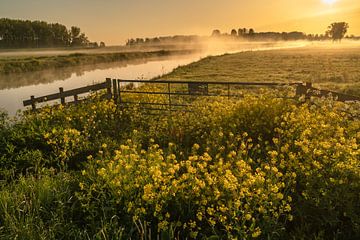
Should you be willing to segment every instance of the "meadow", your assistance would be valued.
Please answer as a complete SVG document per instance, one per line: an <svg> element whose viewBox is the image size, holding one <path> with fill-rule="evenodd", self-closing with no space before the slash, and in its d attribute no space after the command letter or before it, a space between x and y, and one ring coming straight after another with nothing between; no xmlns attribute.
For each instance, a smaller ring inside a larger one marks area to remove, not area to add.
<svg viewBox="0 0 360 240"><path fill-rule="evenodd" d="M233 54L226 54L222 56L210 57L183 67L180 67L162 78L175 80L178 79L194 79L211 81L211 80L252 82L253 81L282 82L311 82L317 87L330 90L334 90L358 96L360 95L360 47L352 46L343 47L332 44L322 46L320 45L291 49L260 51L250 51Z"/></svg>
<svg viewBox="0 0 360 240"><path fill-rule="evenodd" d="M112 100L101 100L96 96L78 105L46 107L38 112L21 114L15 119L8 118L5 113L0 115L0 239L302 239L358 239L360 235L360 149L360 103L343 103L330 99L278 98L278 94L287 94L285 90L246 91L242 98L202 97L190 99L192 111L151 115L137 104L132 108L122 108ZM287 81L288 68L302 76L307 76L300 61L278 63L290 52L281 49L277 58L275 52L250 52L207 58L188 66L180 67L165 77L173 79L190 79L250 80L269 81L276 80L258 69L274 69L258 62L261 55L264 61L276 63L283 77L277 80ZM167 101L167 95L128 95L124 101L163 103ZM336 71L348 72L355 79L357 72L352 60L343 61L344 69L330 68L321 74L329 76ZM328 54L352 56L350 52L331 52L321 55L322 60ZM141 90L148 91L160 90L158 86L142 85ZM301 53L299 59L318 59L314 56ZM325 77L324 82L338 85ZM246 65L244 55L250 63Z"/></svg>

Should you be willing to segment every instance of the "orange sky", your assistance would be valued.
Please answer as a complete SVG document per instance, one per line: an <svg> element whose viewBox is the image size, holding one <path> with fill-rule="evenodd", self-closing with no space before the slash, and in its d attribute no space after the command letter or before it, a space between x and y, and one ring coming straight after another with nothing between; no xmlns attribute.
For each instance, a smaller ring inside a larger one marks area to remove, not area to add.
<svg viewBox="0 0 360 240"><path fill-rule="evenodd" d="M327 4L322 0L203 0L63 0L0 0L0 17L4 17L20 19L40 20L63 23L67 26L77 25L94 41L104 41L109 45L124 44L125 40L132 37L149 37L180 34L189 34L210 35L213 29L219 29L223 32L230 32L231 28L246 27L251 27L258 31L302 31L308 33L324 33L330 23L336 21L347 21L350 25L349 34L360 35L360 0L338 0L333 4Z"/></svg>

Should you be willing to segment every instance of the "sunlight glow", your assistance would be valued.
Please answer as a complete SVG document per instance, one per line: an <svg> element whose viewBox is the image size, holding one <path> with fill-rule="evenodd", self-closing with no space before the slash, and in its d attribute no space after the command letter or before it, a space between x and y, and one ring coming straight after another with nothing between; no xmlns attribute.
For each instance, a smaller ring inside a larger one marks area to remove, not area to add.
<svg viewBox="0 0 360 240"><path fill-rule="evenodd" d="M330 5L334 4L334 3L338 1L336 0L322 0L322 2L323 2Z"/></svg>

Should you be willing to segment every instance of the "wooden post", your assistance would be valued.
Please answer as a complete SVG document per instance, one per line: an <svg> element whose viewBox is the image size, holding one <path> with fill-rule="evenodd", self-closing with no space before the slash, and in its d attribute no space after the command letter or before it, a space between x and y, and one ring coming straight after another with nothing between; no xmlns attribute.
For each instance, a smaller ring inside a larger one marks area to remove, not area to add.
<svg viewBox="0 0 360 240"><path fill-rule="evenodd" d="M36 105L35 98L32 94L31 98L31 102L32 110L36 110Z"/></svg>
<svg viewBox="0 0 360 240"><path fill-rule="evenodd" d="M172 107L171 104L171 87L169 82L168 85L168 95L169 109L170 113L172 108L170 107Z"/></svg>
<svg viewBox="0 0 360 240"><path fill-rule="evenodd" d="M119 102L121 105L122 100L121 99L121 84L120 80L117 80L118 88L118 94Z"/></svg>
<svg viewBox="0 0 360 240"><path fill-rule="evenodd" d="M116 79L114 79L112 80L113 86L113 97L115 101L116 103L118 98L117 86Z"/></svg>
<svg viewBox="0 0 360 240"><path fill-rule="evenodd" d="M309 100L311 98L312 92L311 94L312 87L312 83L310 82L306 82L305 89L306 87L306 91L305 96L306 100Z"/></svg>
<svg viewBox="0 0 360 240"><path fill-rule="evenodd" d="M61 86L59 89L60 94L61 104L65 104L65 97L63 95L64 90L63 89Z"/></svg>
<svg viewBox="0 0 360 240"><path fill-rule="evenodd" d="M111 82L111 78L106 78L107 94L108 99L110 99L112 96Z"/></svg>
<svg viewBox="0 0 360 240"><path fill-rule="evenodd" d="M306 96L307 92L307 87L303 84L297 84L296 89L296 97L298 97L298 98L302 96Z"/></svg>
<svg viewBox="0 0 360 240"><path fill-rule="evenodd" d="M228 99L230 99L230 84L226 84L228 85Z"/></svg>
<svg viewBox="0 0 360 240"><path fill-rule="evenodd" d="M74 95L74 101L76 105L78 102L78 95Z"/></svg>

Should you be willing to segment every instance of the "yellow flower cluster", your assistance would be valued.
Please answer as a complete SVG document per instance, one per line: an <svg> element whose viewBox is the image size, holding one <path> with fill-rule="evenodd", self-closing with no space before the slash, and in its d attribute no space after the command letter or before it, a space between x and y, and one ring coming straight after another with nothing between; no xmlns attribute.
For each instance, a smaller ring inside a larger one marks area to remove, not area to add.
<svg viewBox="0 0 360 240"><path fill-rule="evenodd" d="M193 145L193 152L188 158L180 159L173 153L164 154L157 144L151 145L148 150L140 150L137 145L128 140L128 145L122 145L113 159L100 164L96 173L103 180L119 202L126 206L127 213L132 216L133 221L158 221L157 231L165 231L171 226L177 226L188 231L193 238L206 229L213 229L228 236L240 236L253 238L261 236L261 222L269 224L277 222L281 217L291 218L290 198L284 199L285 185L277 169L268 167L268 165L260 166L255 170L234 151L225 159L217 159L206 152L196 153L202 147L198 144Z"/></svg>

